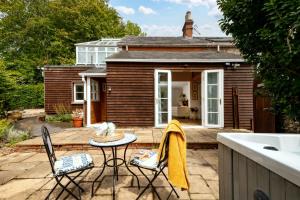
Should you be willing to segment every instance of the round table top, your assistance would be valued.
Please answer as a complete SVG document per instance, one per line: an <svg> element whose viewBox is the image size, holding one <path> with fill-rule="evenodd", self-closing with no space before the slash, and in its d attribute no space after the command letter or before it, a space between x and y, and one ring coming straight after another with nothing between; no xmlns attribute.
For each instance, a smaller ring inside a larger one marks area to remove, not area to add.
<svg viewBox="0 0 300 200"><path fill-rule="evenodd" d="M131 133L125 133L123 138L122 139L110 142L98 142L92 139L89 140L89 144L92 146L97 147L113 147L125 145L133 142L137 140L137 139L136 135L135 135Z"/></svg>

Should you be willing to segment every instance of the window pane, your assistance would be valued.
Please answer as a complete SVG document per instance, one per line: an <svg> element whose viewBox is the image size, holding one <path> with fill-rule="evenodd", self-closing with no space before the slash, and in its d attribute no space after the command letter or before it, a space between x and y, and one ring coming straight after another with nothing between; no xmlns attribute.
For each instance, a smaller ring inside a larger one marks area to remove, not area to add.
<svg viewBox="0 0 300 200"><path fill-rule="evenodd" d="M163 82L167 82L168 78L168 74L166 73L160 73L158 74L159 78L158 81L159 79L159 83Z"/></svg>
<svg viewBox="0 0 300 200"><path fill-rule="evenodd" d="M218 113L208 113L208 123L211 124L218 125Z"/></svg>
<svg viewBox="0 0 300 200"><path fill-rule="evenodd" d="M216 99L208 99L208 112L218 112L218 101L220 100Z"/></svg>
<svg viewBox="0 0 300 200"><path fill-rule="evenodd" d="M168 98L168 89L167 85L163 86L159 86L158 89L159 90L158 93L158 97L161 98Z"/></svg>
<svg viewBox="0 0 300 200"><path fill-rule="evenodd" d="M159 122L160 124L164 124L168 123L168 113L160 113L159 116Z"/></svg>
<svg viewBox="0 0 300 200"><path fill-rule="evenodd" d="M208 98L218 98L218 86L216 85L208 85L208 89L207 92Z"/></svg>
<svg viewBox="0 0 300 200"><path fill-rule="evenodd" d="M86 47L77 47L79 52L80 51L83 52L81 51L85 52L86 51Z"/></svg>
<svg viewBox="0 0 300 200"><path fill-rule="evenodd" d="M160 99L159 112L168 112L168 99Z"/></svg>
<svg viewBox="0 0 300 200"><path fill-rule="evenodd" d="M218 72L209 72L208 75L207 80L208 78L208 84L217 84L218 82Z"/></svg>
<svg viewBox="0 0 300 200"><path fill-rule="evenodd" d="M105 51L105 47L98 47L98 51Z"/></svg>
<svg viewBox="0 0 300 200"><path fill-rule="evenodd" d="M113 47L107 47L107 51L114 52L115 52L115 49L117 48Z"/></svg>
<svg viewBox="0 0 300 200"><path fill-rule="evenodd" d="M78 52L78 63L83 64L87 63L86 62L86 53L84 52Z"/></svg>
<svg viewBox="0 0 300 200"><path fill-rule="evenodd" d="M84 98L84 94L82 93L76 93L76 100L83 100Z"/></svg>
<svg viewBox="0 0 300 200"><path fill-rule="evenodd" d="M83 92L84 88L83 85L76 85L76 92Z"/></svg>
<svg viewBox="0 0 300 200"><path fill-rule="evenodd" d="M105 57L106 57L106 53L104 52L98 52L98 59L97 63L99 64L104 63Z"/></svg>
<svg viewBox="0 0 300 200"><path fill-rule="evenodd" d="M88 52L88 59L87 64L96 64L96 53L94 52Z"/></svg>
<svg viewBox="0 0 300 200"><path fill-rule="evenodd" d="M95 51L95 47L88 47L88 51Z"/></svg>

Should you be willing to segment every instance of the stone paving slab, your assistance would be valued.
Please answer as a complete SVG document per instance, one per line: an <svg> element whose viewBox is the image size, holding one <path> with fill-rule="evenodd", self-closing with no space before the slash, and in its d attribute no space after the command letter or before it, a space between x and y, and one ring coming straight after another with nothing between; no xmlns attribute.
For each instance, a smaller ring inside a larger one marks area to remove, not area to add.
<svg viewBox="0 0 300 200"><path fill-rule="evenodd" d="M51 174L50 167L46 153L35 153L37 152L27 153L16 152L4 156L0 156L1 163L0 174L0 199L44 199L56 183ZM181 199L188 200L186 199L196 200L197 199L214 200L218 199L218 191L217 156L217 150L187 150L187 163L190 174L190 189L187 191L176 190L179 194ZM91 186L94 179L100 172L103 160L102 156L98 150L90 150L86 152L91 154L94 160L96 167L82 174L79 178L80 184L86 191L82 195L82 200L112 199L112 169L106 168L103 176L100 180L94 196L95 197L91 198ZM125 200L135 199L141 190L138 190L136 180L127 170L123 165L119 169L119 180L116 185L116 199ZM168 196L171 189L168 183L163 176L159 176L154 184L163 200ZM142 188L147 185L147 181L135 167L129 167L138 175ZM150 200L154 200L158 199L152 190L148 189L145 195L140 199ZM77 151L57 151L57 157L79 152ZM57 188L52 195L50 199L54 199L62 189ZM65 191L61 199L72 199ZM136 151L131 149L128 153L127 160ZM70 187L76 193L78 192L72 183ZM153 176L152 172L147 171L147 176ZM170 199L177 199L173 192ZM123 150L117 151L121 156ZM68 182L65 179L63 183Z"/></svg>

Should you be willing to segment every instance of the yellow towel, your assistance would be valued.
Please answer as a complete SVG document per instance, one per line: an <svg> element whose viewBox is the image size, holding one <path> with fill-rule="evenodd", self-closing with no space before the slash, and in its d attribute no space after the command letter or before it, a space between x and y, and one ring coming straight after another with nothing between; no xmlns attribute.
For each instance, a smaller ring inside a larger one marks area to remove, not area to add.
<svg viewBox="0 0 300 200"><path fill-rule="evenodd" d="M158 158L159 160L161 154L163 158L166 151L165 147L163 147L164 142L168 135L169 135L169 139L168 160L168 178L172 185L179 187L183 189L188 189L189 187L188 175L186 161L186 137L180 123L176 120L172 120L168 125L163 134L161 143L160 144L158 152Z"/></svg>

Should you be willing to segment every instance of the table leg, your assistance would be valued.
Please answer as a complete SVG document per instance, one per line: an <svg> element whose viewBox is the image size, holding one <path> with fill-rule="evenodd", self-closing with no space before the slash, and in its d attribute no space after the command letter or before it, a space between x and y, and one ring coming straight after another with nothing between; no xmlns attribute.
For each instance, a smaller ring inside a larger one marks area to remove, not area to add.
<svg viewBox="0 0 300 200"><path fill-rule="evenodd" d="M116 157L117 158L115 154L115 149L116 148L112 147L113 162L113 200L115 200L115 183L116 169L117 161Z"/></svg>
<svg viewBox="0 0 300 200"><path fill-rule="evenodd" d="M105 152L103 148L101 148L104 158L103 166L102 170L95 180L93 181L92 186L92 190L91 197L95 196L94 195L94 185L96 181L100 178L104 171L106 166L106 156Z"/></svg>
<svg viewBox="0 0 300 200"><path fill-rule="evenodd" d="M136 174L131 170L130 169L128 166L127 162L126 161L126 156L127 150L129 146L129 144L127 144L127 145L124 152L124 162L127 169L134 177L135 175L135 177L137 181L138 187L140 190L140 185L139 180Z"/></svg>

